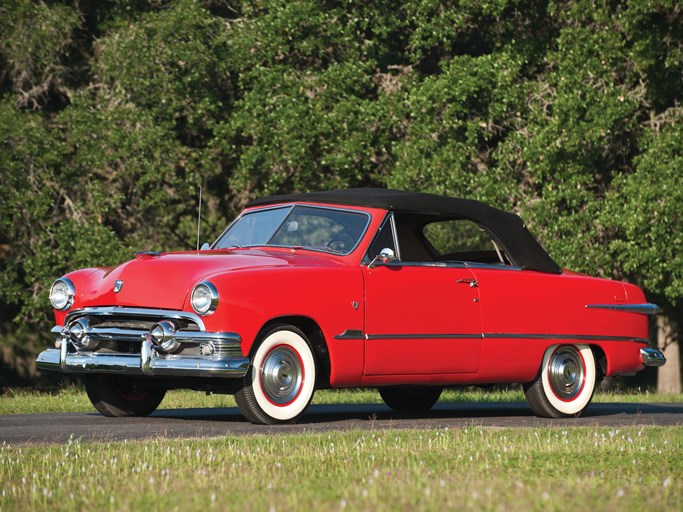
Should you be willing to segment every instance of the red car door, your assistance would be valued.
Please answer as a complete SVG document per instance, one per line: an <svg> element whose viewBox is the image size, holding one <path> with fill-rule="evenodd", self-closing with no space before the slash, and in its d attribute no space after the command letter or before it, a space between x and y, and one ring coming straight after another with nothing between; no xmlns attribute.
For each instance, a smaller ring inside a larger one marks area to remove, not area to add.
<svg viewBox="0 0 683 512"><path fill-rule="evenodd" d="M479 290L473 273L462 265L429 265L394 262L388 265L380 265L374 268L364 267L365 301L365 329L366 339L364 372L365 376L382 375L429 375L465 373L476 372L479 367L482 338Z"/></svg>

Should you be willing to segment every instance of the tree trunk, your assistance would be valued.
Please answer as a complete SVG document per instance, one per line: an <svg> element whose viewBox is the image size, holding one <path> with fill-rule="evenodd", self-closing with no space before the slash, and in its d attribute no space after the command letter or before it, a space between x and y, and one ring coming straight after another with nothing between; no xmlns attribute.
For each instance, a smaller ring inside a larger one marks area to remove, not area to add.
<svg viewBox="0 0 683 512"><path fill-rule="evenodd" d="M657 316L657 337L658 347L663 353L666 358L666 364L658 368L657 389L657 394L670 393L681 393L680 350L679 338L678 333L672 326L670 319L663 315Z"/></svg>

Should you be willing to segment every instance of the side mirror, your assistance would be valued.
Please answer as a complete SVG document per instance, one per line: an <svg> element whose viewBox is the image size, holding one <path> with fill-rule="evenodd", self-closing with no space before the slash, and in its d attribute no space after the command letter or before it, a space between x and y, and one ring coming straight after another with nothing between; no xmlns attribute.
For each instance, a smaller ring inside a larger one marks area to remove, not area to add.
<svg viewBox="0 0 683 512"><path fill-rule="evenodd" d="M395 254L393 250L389 248L383 248L377 256L372 260L368 266L369 268L373 268L380 264L385 265L390 263L396 259Z"/></svg>
<svg viewBox="0 0 683 512"><path fill-rule="evenodd" d="M200 250L202 251L209 250L210 248L210 244L206 242L204 243L203 243Z"/></svg>

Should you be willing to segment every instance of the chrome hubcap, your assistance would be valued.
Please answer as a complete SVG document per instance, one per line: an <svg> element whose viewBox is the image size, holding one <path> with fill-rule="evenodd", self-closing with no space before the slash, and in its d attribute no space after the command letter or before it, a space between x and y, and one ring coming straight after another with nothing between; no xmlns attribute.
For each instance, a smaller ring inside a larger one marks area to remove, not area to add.
<svg viewBox="0 0 683 512"><path fill-rule="evenodd" d="M584 377L584 367L582 359L579 353L573 347L561 347L554 352L550 360L548 372L549 382L555 394L561 399L566 400L570 400L577 396L583 387Z"/></svg>
<svg viewBox="0 0 683 512"><path fill-rule="evenodd" d="M263 391L269 400L274 403L280 405L288 404L296 398L301 388L303 381L303 369L297 353L290 348L285 346L281 346L275 348L268 353L263 362L261 370L261 382Z"/></svg>

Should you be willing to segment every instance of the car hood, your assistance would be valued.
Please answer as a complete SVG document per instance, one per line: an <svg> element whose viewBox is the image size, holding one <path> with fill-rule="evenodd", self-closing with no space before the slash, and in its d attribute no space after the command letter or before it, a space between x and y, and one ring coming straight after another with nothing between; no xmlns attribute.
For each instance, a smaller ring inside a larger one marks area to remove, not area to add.
<svg viewBox="0 0 683 512"><path fill-rule="evenodd" d="M218 273L294 265L295 257L288 253L279 253L256 250L242 251L210 251L155 254L137 254L136 259L115 267L99 268L93 272L82 282L77 285L77 293L80 307L97 306L116 306L145 307L167 309L182 309L189 294L196 283ZM298 255L296 259L297 264L322 264L323 257Z"/></svg>

